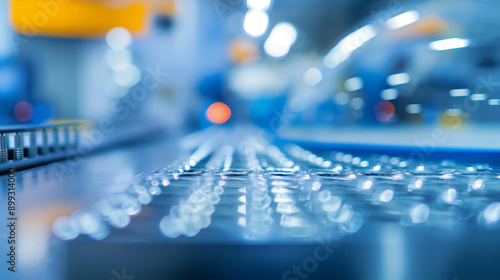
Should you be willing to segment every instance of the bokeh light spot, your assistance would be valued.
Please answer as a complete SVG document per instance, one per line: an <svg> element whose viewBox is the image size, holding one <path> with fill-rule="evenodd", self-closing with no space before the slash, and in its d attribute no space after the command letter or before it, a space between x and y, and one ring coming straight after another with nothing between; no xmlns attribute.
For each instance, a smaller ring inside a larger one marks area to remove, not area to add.
<svg viewBox="0 0 500 280"><path fill-rule="evenodd" d="M255 59L259 56L259 47L255 42L251 41L238 40L240 41L235 41L230 44L230 54L232 61L238 64L254 60Z"/></svg>
<svg viewBox="0 0 500 280"><path fill-rule="evenodd" d="M141 79L141 73L137 66L136 66L132 64L121 64L115 71L113 77L116 84L120 86L125 88L129 88L133 87L139 83Z"/></svg>
<svg viewBox="0 0 500 280"><path fill-rule="evenodd" d="M390 121L393 117L395 112L395 108L393 104L391 102L387 101L380 101L375 105L374 110L377 120L381 122L385 122Z"/></svg>
<svg viewBox="0 0 500 280"><path fill-rule="evenodd" d="M231 111L229 107L225 104L221 102L216 102L211 105L206 111L206 115L209 121L219 124L224 123L229 120L229 119L231 115Z"/></svg>
<svg viewBox="0 0 500 280"><path fill-rule="evenodd" d="M18 121L28 121L32 118L33 114L33 106L27 102L21 101L15 105L14 112L15 116Z"/></svg>
<svg viewBox="0 0 500 280"><path fill-rule="evenodd" d="M118 27L111 29L106 36L106 41L109 47L115 50L125 49L131 45L133 39L131 33L125 28L121 27Z"/></svg>

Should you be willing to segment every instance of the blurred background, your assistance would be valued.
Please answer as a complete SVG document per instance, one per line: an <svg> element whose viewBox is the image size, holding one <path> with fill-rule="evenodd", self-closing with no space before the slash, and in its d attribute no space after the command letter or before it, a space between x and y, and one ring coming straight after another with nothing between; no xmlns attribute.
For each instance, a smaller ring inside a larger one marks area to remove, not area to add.
<svg viewBox="0 0 500 280"><path fill-rule="evenodd" d="M256 124L269 127L269 120L279 111L283 109L290 94L300 83L313 84L321 77L321 59L340 39L355 28L360 21L369 17L376 21L384 21L404 11L404 1L323 0L305 1L238 0L186 1L162 0L139 1L39 0L1 0L0 43L0 124L35 124L64 119L87 119L97 123L104 118L112 118L117 125L125 127L135 123L146 122L156 123L170 129L193 130L205 127L213 123L234 122Z"/></svg>
<svg viewBox="0 0 500 280"><path fill-rule="evenodd" d="M465 0L456 1L342 0L208 0L91 1L85 0L2 0L0 31L0 124L36 124L58 120L85 119L97 123L110 120L119 128L126 129L143 122L174 131L191 131L222 123L249 123L271 129L273 133L286 126L282 137L296 139L308 134L327 142L357 143L358 131L346 131L340 139L324 129L371 127L384 130L374 132L371 144L416 145L400 135L402 130L416 136L429 132L429 128L441 127L464 131L444 146L467 146L477 142L470 130L497 122L494 116L500 101L496 95L499 52L499 37L494 31L500 24L497 18L498 5L495 1ZM394 131L388 127L398 127L388 143L386 135ZM481 134L494 136L489 125ZM481 147L492 147L487 143L479 142Z"/></svg>

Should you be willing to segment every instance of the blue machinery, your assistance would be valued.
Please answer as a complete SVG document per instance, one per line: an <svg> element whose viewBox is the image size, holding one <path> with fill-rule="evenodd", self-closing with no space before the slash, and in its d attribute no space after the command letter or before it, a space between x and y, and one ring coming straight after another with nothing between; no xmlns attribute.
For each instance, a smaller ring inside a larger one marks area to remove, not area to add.
<svg viewBox="0 0 500 280"><path fill-rule="evenodd" d="M79 142L79 126L84 125L81 123L62 123L62 124L30 126L13 126L0 128L0 172L4 173L10 168L20 169L54 161L64 159L68 150L77 147Z"/></svg>

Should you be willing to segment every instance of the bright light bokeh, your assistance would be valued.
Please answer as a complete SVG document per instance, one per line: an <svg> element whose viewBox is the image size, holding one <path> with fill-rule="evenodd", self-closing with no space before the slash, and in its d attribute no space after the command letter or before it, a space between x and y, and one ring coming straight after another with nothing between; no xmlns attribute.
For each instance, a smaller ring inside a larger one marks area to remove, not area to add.
<svg viewBox="0 0 500 280"><path fill-rule="evenodd" d="M457 49L468 47L470 45L470 41L468 39L456 38L451 38L449 39L439 40L431 42L428 46L433 50L439 51Z"/></svg>
<svg viewBox="0 0 500 280"><path fill-rule="evenodd" d="M267 54L274 57L282 57L286 55L295 41L297 37L297 32L294 26L289 23L284 22L276 25L271 32L269 37L265 43L264 48Z"/></svg>
<svg viewBox="0 0 500 280"><path fill-rule="evenodd" d="M394 30L406 26L419 20L419 13L416 11L412 10L401 14L387 20L386 25L389 28Z"/></svg>
<svg viewBox="0 0 500 280"><path fill-rule="evenodd" d="M225 104L221 102L218 102L214 103L207 109L206 114L207 119L213 123L220 124L224 123L228 121L231 115L231 111L229 107Z"/></svg>
<svg viewBox="0 0 500 280"><path fill-rule="evenodd" d="M244 21L244 29L247 34L253 37L259 37L263 35L266 31L268 26L269 18L268 14L264 11L255 9L251 9L246 13Z"/></svg>
<svg viewBox="0 0 500 280"><path fill-rule="evenodd" d="M117 50L124 49L128 47L129 47L132 42L132 36L130 32L125 28L121 27L118 27L111 29L106 36L106 41L110 48Z"/></svg>
<svg viewBox="0 0 500 280"><path fill-rule="evenodd" d="M303 76L303 80L305 84L312 86L316 85L317 84L322 81L323 76L320 70L316 68L309 68L311 69L307 70Z"/></svg>
<svg viewBox="0 0 500 280"><path fill-rule="evenodd" d="M247 0L247 6L250 10L251 9L268 10L271 4L271 0Z"/></svg>

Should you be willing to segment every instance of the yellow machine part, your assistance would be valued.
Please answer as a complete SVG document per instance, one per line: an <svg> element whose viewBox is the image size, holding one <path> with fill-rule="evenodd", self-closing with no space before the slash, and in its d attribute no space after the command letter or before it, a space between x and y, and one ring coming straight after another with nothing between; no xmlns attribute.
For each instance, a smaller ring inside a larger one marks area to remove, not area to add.
<svg viewBox="0 0 500 280"><path fill-rule="evenodd" d="M174 1L168 1L156 2L135 0L125 1L103 1L81 0L10 0L10 14L13 28L17 33L29 36L44 36L59 37L82 38L99 38L105 36L108 31L113 28L118 26L126 28L134 35L139 35L144 33L148 30L149 16L155 12L163 14L175 13Z"/></svg>

